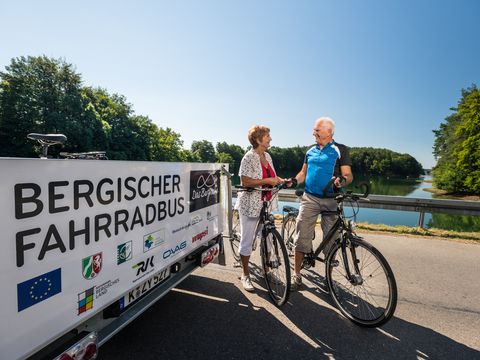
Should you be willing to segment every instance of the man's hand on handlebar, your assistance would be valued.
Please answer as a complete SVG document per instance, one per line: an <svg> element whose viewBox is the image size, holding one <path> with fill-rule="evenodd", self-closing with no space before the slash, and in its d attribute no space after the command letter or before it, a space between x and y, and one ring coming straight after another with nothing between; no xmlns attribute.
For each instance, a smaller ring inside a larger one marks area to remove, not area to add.
<svg viewBox="0 0 480 360"><path fill-rule="evenodd" d="M338 176L340 177L336 177L334 183L335 187L340 188L346 185L347 179L343 176Z"/></svg>
<svg viewBox="0 0 480 360"><path fill-rule="evenodd" d="M285 183L286 187L290 188L292 187L296 187L298 183L297 179L295 178L288 178L290 179L285 179Z"/></svg>

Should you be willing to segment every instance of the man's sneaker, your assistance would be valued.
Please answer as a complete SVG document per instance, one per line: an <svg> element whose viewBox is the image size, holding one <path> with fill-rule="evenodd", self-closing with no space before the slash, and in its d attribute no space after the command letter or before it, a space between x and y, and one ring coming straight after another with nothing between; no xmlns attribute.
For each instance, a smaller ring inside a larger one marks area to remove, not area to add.
<svg viewBox="0 0 480 360"><path fill-rule="evenodd" d="M245 290L251 292L255 291L253 285L249 276L246 276L242 275L240 280L242 285Z"/></svg>
<svg viewBox="0 0 480 360"><path fill-rule="evenodd" d="M272 271L270 271L266 274L269 281L270 282L273 284L277 284L278 285L283 283L281 279Z"/></svg>
<svg viewBox="0 0 480 360"><path fill-rule="evenodd" d="M302 278L301 274L294 274L291 279L291 286L290 290L292 291L296 291L301 287L302 283Z"/></svg>

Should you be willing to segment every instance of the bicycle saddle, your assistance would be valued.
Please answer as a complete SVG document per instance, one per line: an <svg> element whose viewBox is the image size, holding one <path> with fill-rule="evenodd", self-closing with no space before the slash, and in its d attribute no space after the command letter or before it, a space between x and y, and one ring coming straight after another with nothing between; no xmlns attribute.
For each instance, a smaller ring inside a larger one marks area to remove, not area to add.
<svg viewBox="0 0 480 360"><path fill-rule="evenodd" d="M67 138L65 135L61 134L47 134L31 133L27 135L27 138L39 141L39 142L51 145L58 144L62 144L66 142Z"/></svg>

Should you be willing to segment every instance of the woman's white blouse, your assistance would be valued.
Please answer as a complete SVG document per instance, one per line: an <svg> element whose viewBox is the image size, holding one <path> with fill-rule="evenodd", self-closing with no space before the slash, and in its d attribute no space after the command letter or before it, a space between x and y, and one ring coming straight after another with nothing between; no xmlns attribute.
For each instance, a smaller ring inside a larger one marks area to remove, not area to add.
<svg viewBox="0 0 480 360"><path fill-rule="evenodd" d="M251 217L259 217L262 207L261 192L257 191L247 192L243 191L238 193L237 200L235 206L236 209L238 209L240 214ZM263 179L262 167L260 157L252 148L246 153L242 159L239 171L239 176L245 176L254 179ZM265 151L266 159L276 174L270 154ZM276 196L270 204L270 211L277 208L277 199Z"/></svg>

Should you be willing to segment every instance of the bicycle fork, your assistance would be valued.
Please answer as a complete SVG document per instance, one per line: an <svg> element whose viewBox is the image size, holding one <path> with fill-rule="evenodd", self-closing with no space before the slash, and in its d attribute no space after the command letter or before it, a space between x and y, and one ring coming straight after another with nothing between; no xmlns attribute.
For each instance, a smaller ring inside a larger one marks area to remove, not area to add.
<svg viewBox="0 0 480 360"><path fill-rule="evenodd" d="M355 248L351 241L347 240L340 240L341 247L342 259L344 266L347 280L354 286L361 285L363 284L363 278L361 275L360 270L358 266L359 261L357 258ZM353 271L352 273L350 263L348 257L348 250L350 251L351 257L351 262L353 266Z"/></svg>

